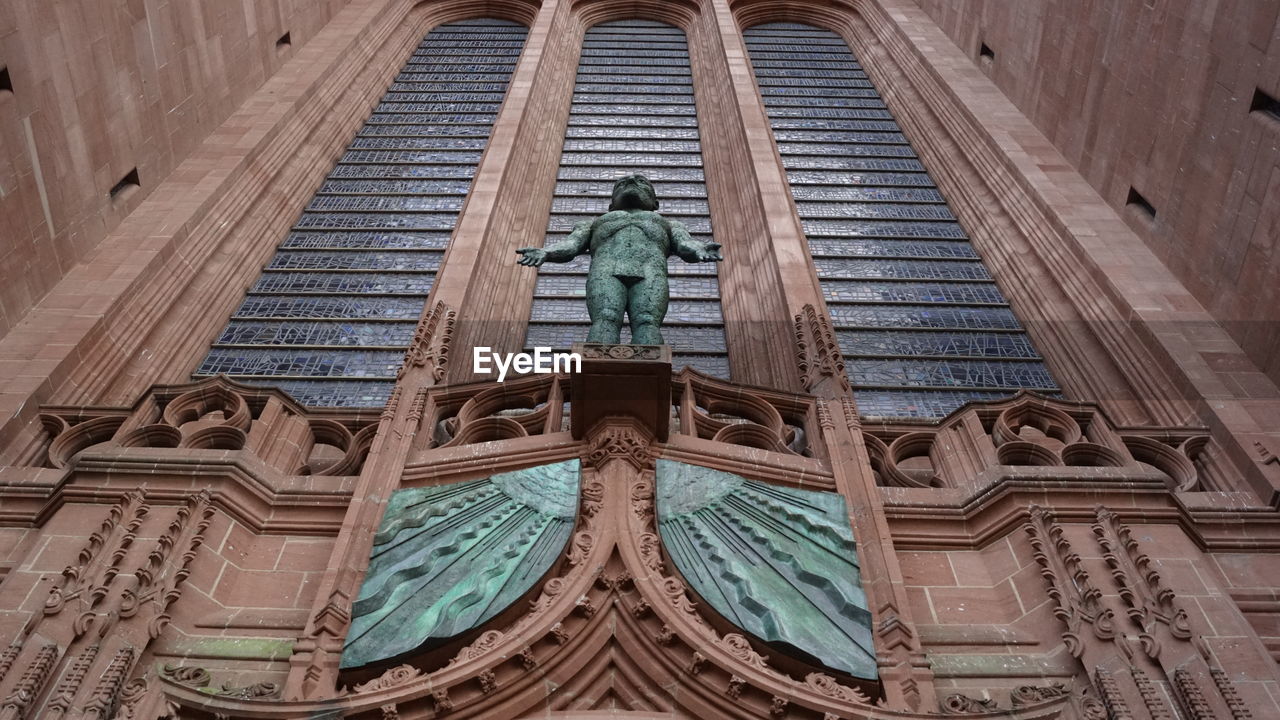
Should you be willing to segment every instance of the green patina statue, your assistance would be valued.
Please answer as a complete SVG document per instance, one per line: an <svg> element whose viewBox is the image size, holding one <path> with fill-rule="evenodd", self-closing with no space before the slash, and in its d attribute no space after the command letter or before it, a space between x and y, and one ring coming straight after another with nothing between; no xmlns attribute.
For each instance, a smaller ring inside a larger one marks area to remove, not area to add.
<svg viewBox="0 0 1280 720"><path fill-rule="evenodd" d="M666 312L669 298L666 257L673 254L690 263L721 261L720 244L697 242L680 222L666 219L656 212L659 205L652 183L642 175L632 174L615 182L609 212L593 220L580 222L565 240L545 248L521 247L519 264L536 267L547 261L565 263L586 252L593 255L586 285L586 298L591 324L587 343L619 343L624 313L628 316L632 332L631 343L639 345L663 345L660 327Z"/></svg>

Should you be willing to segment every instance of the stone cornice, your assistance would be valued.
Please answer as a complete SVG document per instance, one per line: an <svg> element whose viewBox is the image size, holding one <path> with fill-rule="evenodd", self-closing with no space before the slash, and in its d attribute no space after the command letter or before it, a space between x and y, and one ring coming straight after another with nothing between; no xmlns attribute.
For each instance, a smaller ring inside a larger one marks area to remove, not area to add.
<svg viewBox="0 0 1280 720"><path fill-rule="evenodd" d="M84 451L70 470L16 469L0 475L0 504L6 507L0 515L0 526L40 526L65 503L114 503L123 491L145 488L149 502L163 504L180 504L197 486L211 489L213 505L255 532L306 535L336 535L341 527L342 517L351 499L355 477L282 476L246 451L232 451L202 449L104 448Z"/></svg>
<svg viewBox="0 0 1280 720"><path fill-rule="evenodd" d="M1129 473L1125 478L1107 477L1094 472L1097 468L1008 468L993 471L978 491L930 488L880 488L895 547L900 550L978 549L1009 534L1026 520L1028 506L1037 503L1053 507L1056 515L1063 520L1092 520L1098 505L1109 506L1131 523L1177 524L1206 552L1280 550L1280 514L1275 507L1251 505L1249 493L1170 493L1157 472L1143 478L1140 473Z"/></svg>

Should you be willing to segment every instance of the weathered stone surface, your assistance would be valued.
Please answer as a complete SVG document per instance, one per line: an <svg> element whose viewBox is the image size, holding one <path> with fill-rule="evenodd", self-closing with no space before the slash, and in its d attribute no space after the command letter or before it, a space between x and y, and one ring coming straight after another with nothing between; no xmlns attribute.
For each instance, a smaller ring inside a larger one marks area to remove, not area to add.
<svg viewBox="0 0 1280 720"><path fill-rule="evenodd" d="M731 622L764 640L782 646L788 652L861 678L875 679L876 665L870 628L871 618L860 582L861 575L843 498L835 493L795 490L750 480L731 473L668 460L657 461L657 513L662 540L674 563L700 596Z"/></svg>

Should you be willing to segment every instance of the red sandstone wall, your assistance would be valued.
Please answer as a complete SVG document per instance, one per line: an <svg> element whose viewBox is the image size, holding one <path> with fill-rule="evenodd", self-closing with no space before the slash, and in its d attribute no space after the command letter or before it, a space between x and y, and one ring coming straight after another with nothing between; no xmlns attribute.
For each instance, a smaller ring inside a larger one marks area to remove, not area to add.
<svg viewBox="0 0 1280 720"><path fill-rule="evenodd" d="M977 63L1073 164L1234 337L1259 368L1280 382L1280 256L1273 256L1280 239L1280 122L1248 112L1256 87L1280 98L1280 3L1261 0L1226 0L1216 3L1161 0L915 0L968 55L978 61L980 42L994 51L994 61ZM1131 185L1158 210L1154 223L1126 203Z"/></svg>
<svg viewBox="0 0 1280 720"><path fill-rule="evenodd" d="M0 3L0 66L7 67L14 92L0 91L0 336L12 328L35 302L151 192L165 176L343 6L348 0L141 0L98 2L71 0L18 0ZM142 186L111 199L108 191L135 166ZM288 31L292 45L277 49L277 41Z"/></svg>

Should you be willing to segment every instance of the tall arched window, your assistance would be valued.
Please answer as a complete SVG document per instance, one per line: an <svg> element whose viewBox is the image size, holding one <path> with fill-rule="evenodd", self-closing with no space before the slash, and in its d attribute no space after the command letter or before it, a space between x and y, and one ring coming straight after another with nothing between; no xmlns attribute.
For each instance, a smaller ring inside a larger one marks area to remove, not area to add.
<svg viewBox="0 0 1280 720"><path fill-rule="evenodd" d="M663 215L684 223L694 238L705 241L712 238L687 42L681 29L651 20L625 20L600 23L590 28L585 35L548 230L547 245L559 241L579 222L607 211L614 180L630 173L641 173L653 181ZM671 299L663 329L664 340L672 347L675 367L687 365L712 375L727 378L729 371L716 268L713 263L687 264L674 257L668 261ZM581 257L570 263L541 266L526 339L527 347L543 346L566 350L587 337L588 318L584 298L589 257ZM622 342L630 342L630 331L624 328Z"/></svg>
<svg viewBox="0 0 1280 720"><path fill-rule="evenodd" d="M931 419L942 417L968 401L1003 397L1023 388L1057 394L1056 384L965 233L844 40L833 32L798 23L770 23L753 26L744 32L750 59L767 112L861 413L868 417Z"/></svg>
<svg viewBox="0 0 1280 720"><path fill-rule="evenodd" d="M247 382L278 385L307 406L377 407L385 404L431 287L527 36L527 27L506 20L475 19L442 24L427 34L260 276L196 373L198 377L223 373Z"/></svg>

